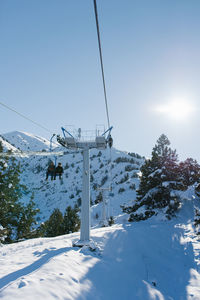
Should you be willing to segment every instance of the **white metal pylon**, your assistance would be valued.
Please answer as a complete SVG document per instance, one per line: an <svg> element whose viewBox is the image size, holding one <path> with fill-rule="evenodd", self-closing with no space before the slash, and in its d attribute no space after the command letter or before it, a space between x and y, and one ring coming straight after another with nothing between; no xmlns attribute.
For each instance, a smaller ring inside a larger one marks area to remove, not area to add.
<svg viewBox="0 0 200 300"><path fill-rule="evenodd" d="M81 225L80 240L74 245L77 246L91 245L92 242L90 236L90 168L89 157L90 149L96 148L97 149L106 149L108 140L105 136L106 133L109 132L109 137L112 127L105 132L101 135L96 136L94 140L87 140L81 141L81 129L78 130L78 138L76 138L69 132L63 128L64 139L57 135L57 141L63 146L69 149L83 149L83 184L82 191L81 214Z"/></svg>

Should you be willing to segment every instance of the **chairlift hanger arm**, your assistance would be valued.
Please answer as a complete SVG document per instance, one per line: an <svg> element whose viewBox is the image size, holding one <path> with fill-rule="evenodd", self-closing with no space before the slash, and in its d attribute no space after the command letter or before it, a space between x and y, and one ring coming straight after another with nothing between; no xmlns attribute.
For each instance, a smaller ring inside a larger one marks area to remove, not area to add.
<svg viewBox="0 0 200 300"><path fill-rule="evenodd" d="M61 129L63 132L64 137L66 138L65 131L70 137L74 138L74 136L68 131L63 127L61 127Z"/></svg>
<svg viewBox="0 0 200 300"><path fill-rule="evenodd" d="M108 131L110 135L110 133L113 128L113 126L112 126L106 130L102 135L103 137Z"/></svg>

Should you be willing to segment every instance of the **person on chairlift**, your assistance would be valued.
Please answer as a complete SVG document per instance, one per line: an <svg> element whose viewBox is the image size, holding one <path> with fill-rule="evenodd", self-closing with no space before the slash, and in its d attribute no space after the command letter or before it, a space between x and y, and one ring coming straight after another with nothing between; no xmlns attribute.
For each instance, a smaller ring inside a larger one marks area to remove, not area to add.
<svg viewBox="0 0 200 300"><path fill-rule="evenodd" d="M56 176L59 175L59 179L62 179L63 169L62 164L60 163L58 163L58 165L55 170L55 175L54 179L56 179Z"/></svg>
<svg viewBox="0 0 200 300"><path fill-rule="evenodd" d="M52 181L53 179L54 181L55 171L55 166L53 162L51 161L47 169L46 176L46 180L48 180L48 176L50 176Z"/></svg>
<svg viewBox="0 0 200 300"><path fill-rule="evenodd" d="M109 135L108 140L108 144L111 149L113 145L113 140L111 136L112 135Z"/></svg>

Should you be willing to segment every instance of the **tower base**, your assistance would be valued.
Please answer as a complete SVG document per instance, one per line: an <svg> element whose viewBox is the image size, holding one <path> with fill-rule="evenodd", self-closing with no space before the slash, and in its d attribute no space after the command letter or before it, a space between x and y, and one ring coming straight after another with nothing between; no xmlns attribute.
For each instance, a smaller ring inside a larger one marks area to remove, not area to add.
<svg viewBox="0 0 200 300"><path fill-rule="evenodd" d="M92 240L83 240L85 241L80 240L78 241L74 243L73 242L73 247L80 247L80 248L85 246L90 248L91 250L95 249L94 250L96 249L96 245L94 241Z"/></svg>

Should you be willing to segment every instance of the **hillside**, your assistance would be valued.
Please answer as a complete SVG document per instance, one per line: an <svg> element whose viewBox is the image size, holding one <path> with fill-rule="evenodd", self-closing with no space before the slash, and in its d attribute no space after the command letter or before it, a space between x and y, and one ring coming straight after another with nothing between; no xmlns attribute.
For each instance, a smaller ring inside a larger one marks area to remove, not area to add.
<svg viewBox="0 0 200 300"><path fill-rule="evenodd" d="M8 133L2 135L2 137L15 147L23 151L39 151L46 150L48 151L50 146L50 142L46 139L42 137L38 136L29 133L23 132L16 131Z"/></svg>
<svg viewBox="0 0 200 300"><path fill-rule="evenodd" d="M122 212L121 205L134 203L139 182L140 167L143 163L143 158L136 154L129 154L113 148L110 154L110 150L100 151L94 150L90 152L91 188L91 237L95 244L95 251L91 251L88 247L79 248L71 246L80 239L80 232L52 238L38 238L0 247L0 298L5 300L18 299L34 300L36 298L40 299L107 300L114 299L153 300L157 299L162 300L200 300L200 248L199 239L195 232L194 223L194 216L195 208L200 206L194 192L194 187L190 186L186 191L180 191L181 205L176 218L168 220L159 214L146 221L131 223L127 221L128 215ZM80 204L82 181L82 153L65 151L58 156L57 163L61 162L64 167L63 180L45 181L46 171L49 159L55 160L54 155L50 156L45 151L42 142L36 151L43 150L43 155L22 155L17 158L22 167L21 180L28 188L29 194L23 194L22 201L28 202L32 193L34 193L34 200L41 213L37 217L38 224L46 220L55 208L59 208L63 213L68 205ZM99 191L96 187L108 187L112 185L112 191L104 193L107 200L107 214L114 216L115 226L101 228L100 224L102 209L102 202L98 202ZM4 147L13 151L20 148L21 141L12 137L16 134L11 132L3 142ZM35 142L35 137L32 141L29 133L26 141L30 145ZM23 139L26 140L26 136L23 132ZM29 151L36 150L30 147Z"/></svg>
<svg viewBox="0 0 200 300"><path fill-rule="evenodd" d="M3 149L4 151L8 151L9 150L14 151L14 152L18 150L15 146L10 144L1 134L0 137L0 142L2 143Z"/></svg>
<svg viewBox="0 0 200 300"><path fill-rule="evenodd" d="M23 157L16 157L20 162L22 171L21 176L21 183L25 184L30 192L28 195L24 195L22 201L26 203L28 202L32 193L34 193L34 201L40 210L40 213L37 218L38 224L46 220L51 214L55 208L59 208L63 213L68 205L74 206L77 203L80 207L82 186L82 156L81 152L71 152L64 148L59 147L55 148L55 152L60 150L64 150L64 154L57 157L57 163L61 162L64 168L63 180L56 179L54 182L50 180L46 181L46 171L50 159L55 161L55 156L45 155L44 150L48 151L49 143L44 139L27 133L15 132L2 135L6 140L3 145L4 147L6 142L6 149L16 150L16 148L25 151L43 151L42 155L32 155L28 156L27 154ZM122 213L120 205L127 204L133 202L135 198L136 189L139 183L139 171L144 159L136 154L129 154L112 148L111 153L109 149L103 150L90 150L90 157L91 187L91 225L94 226L99 224L101 217L102 203L98 203L97 198L100 192L97 188L106 188L112 186L112 191L103 193L107 200L107 214L117 217Z"/></svg>
<svg viewBox="0 0 200 300"><path fill-rule="evenodd" d="M92 239L96 242L97 248L93 253L87 247L81 248L72 247L73 242L79 240L79 233L71 234L54 238L41 238L4 246L0 248L0 261L1 265L0 272L0 297L5 300L16 299L24 299L28 300L39 299L95 300L93 299L106 300L114 299L119 300L123 299L146 300L162 300L166 299L175 300L200 300L200 277L199 273L200 253L200 244L194 233L191 221L193 213L193 206L191 201L185 201L177 218L170 221L163 222L153 218L145 222L117 224L111 227L94 229L90 232Z"/></svg>

